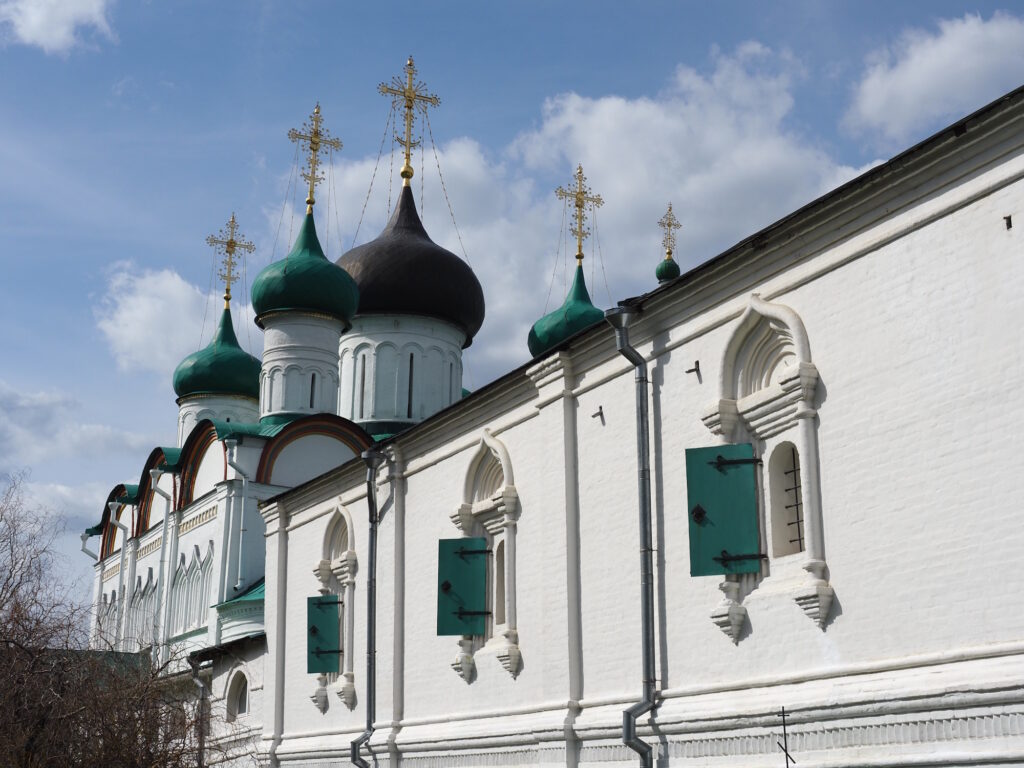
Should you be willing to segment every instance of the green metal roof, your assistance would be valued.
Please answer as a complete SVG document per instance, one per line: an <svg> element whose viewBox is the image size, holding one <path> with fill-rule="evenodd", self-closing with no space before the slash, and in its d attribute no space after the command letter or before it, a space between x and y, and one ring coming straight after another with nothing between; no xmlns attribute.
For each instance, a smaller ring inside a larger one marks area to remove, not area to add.
<svg viewBox="0 0 1024 768"><path fill-rule="evenodd" d="M258 325L262 326L261 317L267 313L292 310L325 313L342 321L347 329L359 305L359 291L355 282L345 270L328 260L324 254L316 232L312 213L308 213L294 245L287 257L264 268L253 282L251 295Z"/></svg>
<svg viewBox="0 0 1024 768"><path fill-rule="evenodd" d="M248 602L263 602L265 597L265 578L261 578L242 593L218 605L218 608L225 606Z"/></svg>
<svg viewBox="0 0 1024 768"><path fill-rule="evenodd" d="M225 307L213 338L208 346L189 355L178 365L174 373L173 386L176 394L180 397L203 394L216 394L237 395L258 399L261 362L241 349L235 334L229 307Z"/></svg>
<svg viewBox="0 0 1024 768"><path fill-rule="evenodd" d="M230 422L218 420L210 420L216 431L217 439L222 440L249 436L269 439L279 433L290 421L269 424L261 423L254 423Z"/></svg>
<svg viewBox="0 0 1024 768"><path fill-rule="evenodd" d="M159 467L162 471L176 473L180 471L180 465L182 450L179 448L165 447L161 447L165 460Z"/></svg>
<svg viewBox="0 0 1024 768"><path fill-rule="evenodd" d="M139 486L136 484L124 484L125 494L115 499L116 502L123 505L126 504L136 504L138 501Z"/></svg>
<svg viewBox="0 0 1024 768"><path fill-rule="evenodd" d="M577 333L604 319L604 313L592 304L586 286L582 265L578 264L572 285L562 306L538 320L531 329L528 338L529 350L534 357L541 355Z"/></svg>

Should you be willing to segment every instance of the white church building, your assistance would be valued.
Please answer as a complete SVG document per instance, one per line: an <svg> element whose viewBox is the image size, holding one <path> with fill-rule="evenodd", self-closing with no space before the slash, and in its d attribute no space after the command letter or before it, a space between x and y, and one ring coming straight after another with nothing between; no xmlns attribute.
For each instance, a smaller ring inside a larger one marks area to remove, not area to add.
<svg viewBox="0 0 1024 768"><path fill-rule="evenodd" d="M624 300L606 315L591 303L580 268L564 305L533 326L529 362L468 395L462 390L462 355L485 320L483 292L469 265L430 240L417 215L407 143L401 197L383 233L332 262L325 258L315 230L312 181L304 224L288 257L269 265L252 284L252 301L265 342L261 361L239 348L227 304L214 340L177 369L178 443L151 451L137 483L114 486L82 549L96 558L94 644L188 661L215 710L235 726L210 738L268 766L322 768L354 764L422 768L504 766L787 766L839 767L1024 765L1024 610L1017 610L1024 577L1014 564L1024 550L1024 399L1013 392L1024 377L1024 344L1015 324L1024 314L1024 98L1021 88L681 275L670 250L646 294ZM588 192L580 169L570 198L581 243ZM306 135L314 178L318 149L330 141L316 111ZM411 62L403 104L415 104ZM242 247L231 221L226 253Z"/></svg>

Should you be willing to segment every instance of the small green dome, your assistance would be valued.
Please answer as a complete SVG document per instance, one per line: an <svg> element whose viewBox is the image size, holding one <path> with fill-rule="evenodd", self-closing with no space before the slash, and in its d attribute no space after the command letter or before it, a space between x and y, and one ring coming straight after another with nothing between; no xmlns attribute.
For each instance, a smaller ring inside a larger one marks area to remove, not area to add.
<svg viewBox="0 0 1024 768"><path fill-rule="evenodd" d="M260 272L253 283L251 295L257 324L263 327L261 319L267 313L292 310L323 313L341 320L347 330L360 302L358 287L346 271L327 260L317 237L312 213L308 213L293 247L287 257L269 265Z"/></svg>
<svg viewBox="0 0 1024 768"><path fill-rule="evenodd" d="M531 329L528 338L528 344L531 354L536 357L546 352L580 331L604 319L604 313L593 305L586 287L582 265L577 265L573 283L562 306L538 320Z"/></svg>
<svg viewBox="0 0 1024 768"><path fill-rule="evenodd" d="M187 356L176 368L173 378L173 388L179 398L202 394L235 395L258 399L261 362L247 353L239 346L234 330L229 308L225 307L213 338L208 346Z"/></svg>
<svg viewBox="0 0 1024 768"><path fill-rule="evenodd" d="M660 283L664 283L679 277L681 271L679 266L669 255L659 263L656 269L656 277Z"/></svg>

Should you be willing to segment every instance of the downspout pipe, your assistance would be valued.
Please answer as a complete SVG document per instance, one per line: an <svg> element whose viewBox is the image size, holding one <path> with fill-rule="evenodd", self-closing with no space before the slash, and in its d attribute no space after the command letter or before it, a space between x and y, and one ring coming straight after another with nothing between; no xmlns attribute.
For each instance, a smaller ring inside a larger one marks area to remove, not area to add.
<svg viewBox="0 0 1024 768"><path fill-rule="evenodd" d="M614 330L617 351L634 366L636 389L636 420L641 577L642 699L623 711L622 741L640 756L640 765L644 768L651 768L653 764L653 747L637 736L637 719L655 708L654 623L654 593L649 444L648 390L649 384L647 361L629 342L629 326L639 313L640 309L623 303L605 312L605 317Z"/></svg>
<svg viewBox="0 0 1024 768"><path fill-rule="evenodd" d="M87 547L87 542L90 537L90 533L82 533L80 537L81 539L81 551L88 556L94 561L98 561L99 557L98 554Z"/></svg>
<svg viewBox="0 0 1024 768"><path fill-rule="evenodd" d="M165 502L165 507L162 528L159 567L156 588L156 598L154 610L152 629L152 644L155 649L158 645L160 636L158 631L160 623L160 617L163 600L164 577L166 569L166 556L168 541L169 520L171 513L172 498L170 494L158 487L159 478L164 474L163 470L154 468L150 470L151 484L152 491L162 497ZM159 656L155 656L153 662L158 663Z"/></svg>
<svg viewBox="0 0 1024 768"><path fill-rule="evenodd" d="M249 478L244 468L235 461L236 457L237 439L226 439L225 444L227 451L227 464L233 468L240 476L242 480L242 500L239 515L239 527L237 553L238 562L236 583L233 588L235 592L242 588L242 567L243 563L242 550L245 528L245 507L247 495L247 485Z"/></svg>
<svg viewBox="0 0 1024 768"><path fill-rule="evenodd" d="M376 565L378 525L382 516L378 514L376 488L376 474L385 457L380 451L371 448L361 454L367 468L366 482L369 519L368 565L367 574L367 618L366 727L363 733L350 743L350 762L360 768L369 768L369 764L360 755L361 747L369 741L374 731L376 696L375 656L376 652Z"/></svg>
<svg viewBox="0 0 1024 768"><path fill-rule="evenodd" d="M196 721L197 763L198 768L205 768L205 745L207 710L208 690L200 675L201 663L196 657L196 651L188 655L187 660L191 674L191 679L199 691L199 709Z"/></svg>
<svg viewBox="0 0 1024 768"><path fill-rule="evenodd" d="M110 511L109 523L121 530L122 536L120 552L118 579L118 603L117 620L114 639L114 646L117 647L121 639L122 631L122 623L125 604L124 586L125 578L125 559L129 535L128 527L116 517L120 505L116 502L110 502L108 506Z"/></svg>

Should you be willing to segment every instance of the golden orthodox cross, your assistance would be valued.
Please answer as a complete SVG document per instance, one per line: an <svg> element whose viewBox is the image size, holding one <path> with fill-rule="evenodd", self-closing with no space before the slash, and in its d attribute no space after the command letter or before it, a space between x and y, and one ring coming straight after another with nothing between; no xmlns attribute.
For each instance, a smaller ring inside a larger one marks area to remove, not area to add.
<svg viewBox="0 0 1024 768"><path fill-rule="evenodd" d="M302 176L309 184L306 202L307 206L307 214L312 213L312 207L315 202L314 193L316 184L323 180L323 176L318 174L319 154L326 149L340 150L343 142L333 137L322 127L322 119L318 102L311 116L310 122L303 125L303 132L291 128L288 133L288 138L301 146L303 142L308 145L309 157L307 162L308 172L303 172Z"/></svg>
<svg viewBox="0 0 1024 768"><path fill-rule="evenodd" d="M666 214L659 220L658 224L664 231L662 243L666 253L666 258L671 258L675 247L676 241L675 234L673 230L681 228L681 224L674 215L670 201Z"/></svg>
<svg viewBox="0 0 1024 768"><path fill-rule="evenodd" d="M571 199L575 208L575 223L571 230L577 239L577 250L576 257L579 266L584 258L582 245L585 238L590 232L585 226L586 216L585 207L588 202L594 207L600 207L604 203L600 195L589 195L590 191L586 184L586 178L583 173L582 166L578 165L575 176L575 190L567 189L560 187L555 190L558 199Z"/></svg>
<svg viewBox="0 0 1024 768"><path fill-rule="evenodd" d="M224 280L225 286L224 301L227 308L231 298L231 284L237 280L237 276L234 271L236 265L235 252L239 249L250 253L254 251L253 243L245 241L237 232L237 222L233 212L226 228L221 230L218 237L211 235L206 238L207 244L224 253L223 268L217 275Z"/></svg>
<svg viewBox="0 0 1024 768"><path fill-rule="evenodd" d="M398 76L393 77L392 86L385 83L379 84L379 90L382 95L391 95L395 104L402 100L405 113L405 129L404 138L396 136L396 140L404 147L404 164L400 172L404 186L409 186L414 173L411 163L411 150L420 143L412 140L412 129L415 109L418 103L424 111L428 105L437 107L441 102L437 96L425 92L425 83L414 79L417 72L414 66L412 55L405 66L406 80L404 85Z"/></svg>

